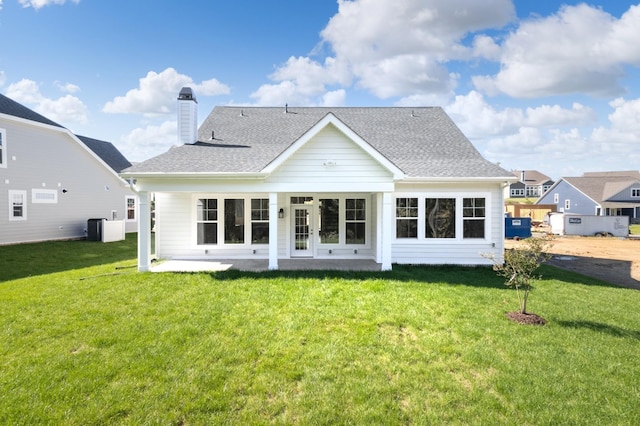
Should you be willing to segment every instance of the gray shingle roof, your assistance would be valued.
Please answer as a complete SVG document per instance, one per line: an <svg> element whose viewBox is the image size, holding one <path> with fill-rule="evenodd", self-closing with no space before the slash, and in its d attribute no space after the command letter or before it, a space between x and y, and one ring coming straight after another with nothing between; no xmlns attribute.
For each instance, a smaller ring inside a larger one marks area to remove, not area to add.
<svg viewBox="0 0 640 426"><path fill-rule="evenodd" d="M630 186L639 180L624 176L599 176L595 177L565 177L561 178L582 192L597 203L601 203L607 200L625 188Z"/></svg>
<svg viewBox="0 0 640 426"><path fill-rule="evenodd" d="M330 112L409 177L498 177L513 178L511 173L484 159L442 109L438 107L402 108L345 107L341 108L313 107L289 108L286 114L284 108L266 107L216 107L204 121L198 132L199 140L196 144L175 147L164 153L127 169L125 173L210 173L259 172Z"/></svg>
<svg viewBox="0 0 640 426"><path fill-rule="evenodd" d="M121 172L122 170L131 166L131 164L117 148L112 143L78 135L76 135L80 140L117 173Z"/></svg>
<svg viewBox="0 0 640 426"><path fill-rule="evenodd" d="M99 140L83 136L76 135L79 139L117 173L132 165L114 145L109 142ZM64 127L11 99L1 94L0 95L0 112L9 115L27 120L49 125L65 129Z"/></svg>
<svg viewBox="0 0 640 426"><path fill-rule="evenodd" d="M58 127L64 127L57 123L24 106L17 102L1 94L0 95L0 112L5 114L24 119L41 123Z"/></svg>
<svg viewBox="0 0 640 426"><path fill-rule="evenodd" d="M512 170L511 173L519 179L521 179L523 171L525 175L525 180L523 183L530 185L540 185L552 181L550 177L536 170L526 170L520 171L516 170Z"/></svg>

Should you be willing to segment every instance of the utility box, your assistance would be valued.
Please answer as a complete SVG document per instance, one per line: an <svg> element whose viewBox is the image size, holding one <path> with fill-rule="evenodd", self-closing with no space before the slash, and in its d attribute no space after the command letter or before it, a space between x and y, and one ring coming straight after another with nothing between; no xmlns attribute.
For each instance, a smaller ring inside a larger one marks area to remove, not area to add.
<svg viewBox="0 0 640 426"><path fill-rule="evenodd" d="M572 214L553 213L549 215L549 223L552 234L561 235L596 236L604 236L627 237L629 234L629 216L603 216Z"/></svg>
<svg viewBox="0 0 640 426"><path fill-rule="evenodd" d="M106 219L102 218L93 218L88 220L87 227L87 241L102 241L103 223Z"/></svg>
<svg viewBox="0 0 640 426"><path fill-rule="evenodd" d="M105 218L94 218L88 220L87 227L87 241L100 241L105 242L120 241L125 239L125 226L124 221L120 220L109 221Z"/></svg>
<svg viewBox="0 0 640 426"><path fill-rule="evenodd" d="M531 218L527 217L519 217L515 218L509 217L505 217L505 238L521 239L528 238L532 236L531 229Z"/></svg>

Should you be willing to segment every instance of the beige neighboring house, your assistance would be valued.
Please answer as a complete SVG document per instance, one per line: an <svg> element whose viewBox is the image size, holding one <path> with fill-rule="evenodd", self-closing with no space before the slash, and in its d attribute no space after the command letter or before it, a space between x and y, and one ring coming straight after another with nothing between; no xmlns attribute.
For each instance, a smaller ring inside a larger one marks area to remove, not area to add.
<svg viewBox="0 0 640 426"><path fill-rule="evenodd" d="M128 183L117 174L132 164L109 142L76 135L62 126L5 96L0 94L0 244L6 244L87 237L88 219L105 218L109 220L122 220L126 232L137 232L137 197Z"/></svg>
<svg viewBox="0 0 640 426"><path fill-rule="evenodd" d="M393 264L452 264L475 265L492 263L482 254L491 253L501 259L504 252L503 189L516 179L511 173L484 159L440 107L395 108L265 107L215 107L197 130L197 102L191 88L183 88L178 96L178 123L179 145L162 154L124 170L120 176L135 180L140 199L139 270L149 270L151 261L150 198L155 194L155 254L161 259L268 259L268 269L278 269L281 259L369 259L379 263L382 270L390 270Z"/></svg>

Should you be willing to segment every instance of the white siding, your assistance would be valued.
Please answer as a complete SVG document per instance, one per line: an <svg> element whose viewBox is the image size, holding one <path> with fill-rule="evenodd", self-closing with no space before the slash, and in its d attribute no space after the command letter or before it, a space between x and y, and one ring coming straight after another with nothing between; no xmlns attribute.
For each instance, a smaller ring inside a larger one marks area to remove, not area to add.
<svg viewBox="0 0 640 426"><path fill-rule="evenodd" d="M483 197L487 199L486 224L486 233L484 239L466 239L460 238L431 240L423 239L394 239L392 245L392 262L400 264L453 264L466 265L491 264L490 260L484 257L483 254L492 254L501 259L504 242L503 190L501 185L495 183L485 184L478 184L470 183L453 185L401 185L400 191L393 196L422 198L433 197ZM422 215L418 221L419 234L424 232L424 224ZM458 227L459 234L463 231ZM395 222L393 227L395 231Z"/></svg>
<svg viewBox="0 0 640 426"><path fill-rule="evenodd" d="M0 118L0 128L4 129L7 158L6 168L0 168L0 244L85 237L88 218L111 218L114 210L119 219L125 219L125 196L133 194L118 177L78 143L68 132ZM22 190L27 192L27 221L9 221L8 190ZM32 190L56 191L57 203L33 203Z"/></svg>
<svg viewBox="0 0 640 426"><path fill-rule="evenodd" d="M358 187L365 187L366 185L388 183L392 181L393 175L377 161L332 125L328 125L295 153L267 179L267 183L287 183L289 192L303 190L312 192L358 191Z"/></svg>

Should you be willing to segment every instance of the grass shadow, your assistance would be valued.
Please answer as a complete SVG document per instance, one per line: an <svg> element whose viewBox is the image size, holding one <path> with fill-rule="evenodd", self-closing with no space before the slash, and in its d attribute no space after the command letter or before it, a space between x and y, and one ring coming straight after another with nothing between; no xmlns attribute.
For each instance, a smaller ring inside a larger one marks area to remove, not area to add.
<svg viewBox="0 0 640 426"><path fill-rule="evenodd" d="M321 280L336 279L359 281L380 279L404 282L431 283L446 283L452 285L460 285L493 288L506 288L501 280L490 267L481 266L435 265L400 265L394 264L392 271L360 271L338 270L282 270L255 272L233 269L208 273L213 279L222 281L227 280L272 278L311 279Z"/></svg>
<svg viewBox="0 0 640 426"><path fill-rule="evenodd" d="M80 240L51 241L34 243L0 246L0 282L33 276L42 275L123 261L132 260L132 265L136 265L137 245L137 233L128 233L123 241L105 243L93 241Z"/></svg>
<svg viewBox="0 0 640 426"><path fill-rule="evenodd" d="M564 321L555 321L555 323L563 327L578 329L587 329L598 332L607 334L615 337L628 338L632 338L636 340L640 340L640 331L626 329L616 326L590 321L579 320L569 321Z"/></svg>

